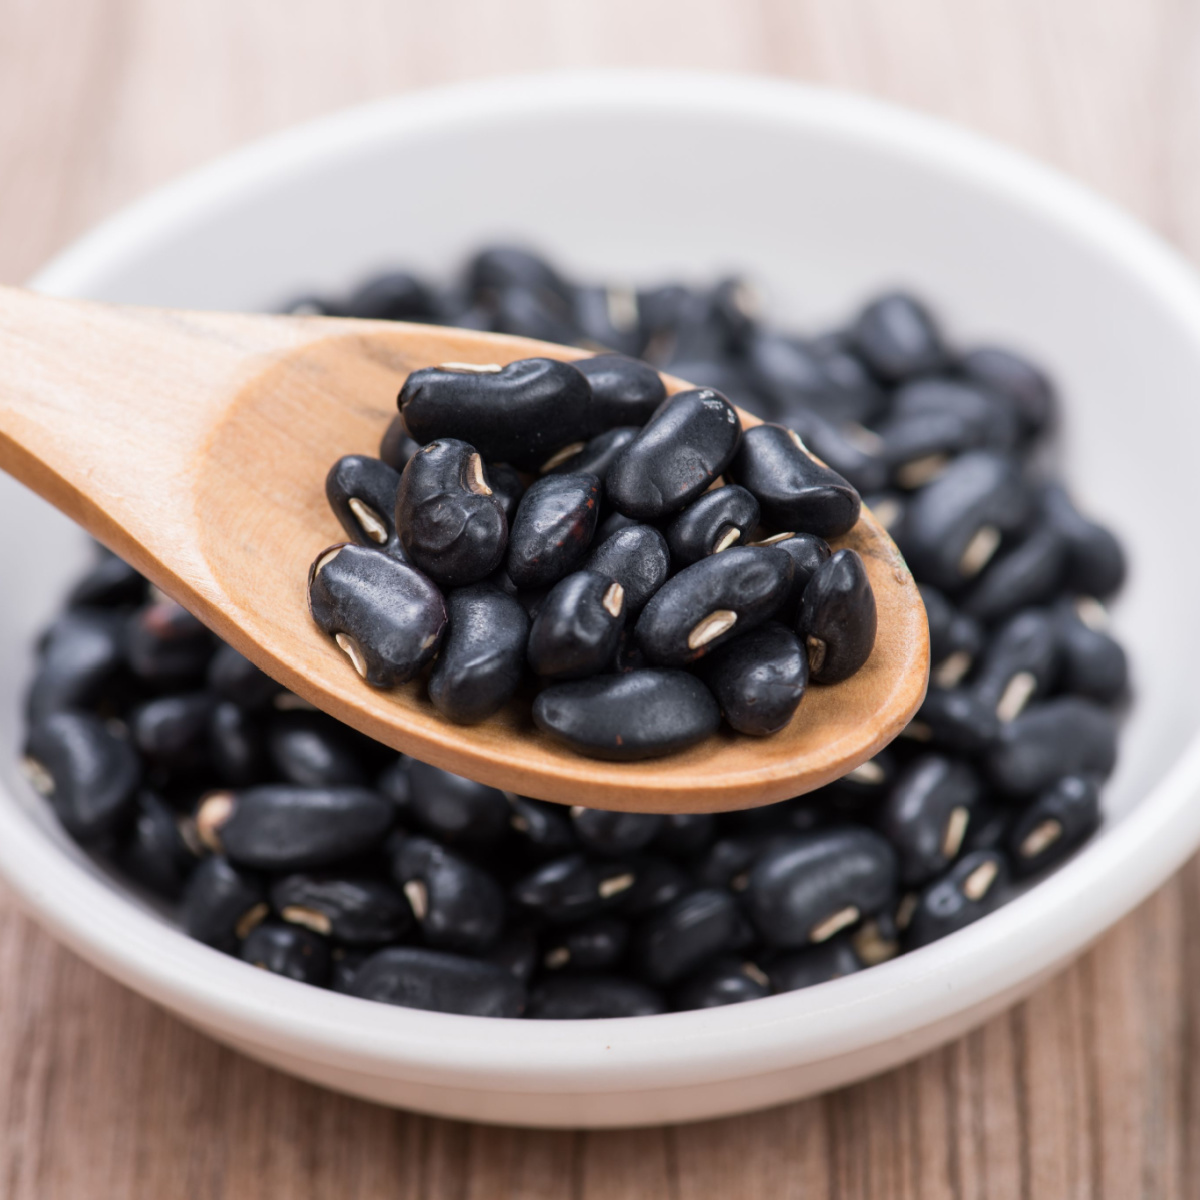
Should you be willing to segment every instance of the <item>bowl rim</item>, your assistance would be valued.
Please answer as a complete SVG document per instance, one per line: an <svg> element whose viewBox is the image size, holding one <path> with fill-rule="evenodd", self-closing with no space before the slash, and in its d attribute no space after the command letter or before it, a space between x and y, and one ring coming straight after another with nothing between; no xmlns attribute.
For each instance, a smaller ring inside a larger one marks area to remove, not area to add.
<svg viewBox="0 0 1200 1200"><path fill-rule="evenodd" d="M531 1022L452 1016L373 1003L276 978L193 941L80 866L10 793L0 805L0 869L30 912L79 954L197 1025L251 1043L376 1075L522 1091L629 1091L762 1074L849 1054L886 1040L909 1036L1027 986L1081 950L1157 888L1200 845L1200 737L1194 736L1163 778L1121 821L1118 837L1110 827L1053 875L975 925L929 946L846 978L746 1005L622 1020ZM559 71L465 83L393 97L319 118L250 144L151 193L108 219L56 256L31 282L38 290L63 295L102 296L105 279L131 258L179 236L193 222L322 163L419 133L454 130L481 117L518 119L553 110L728 115L815 132L919 163L1036 214L1108 258L1159 299L1200 348L1200 285L1189 267L1155 235L1080 185L1008 148L890 104L828 89L751 77L690 71Z"/></svg>

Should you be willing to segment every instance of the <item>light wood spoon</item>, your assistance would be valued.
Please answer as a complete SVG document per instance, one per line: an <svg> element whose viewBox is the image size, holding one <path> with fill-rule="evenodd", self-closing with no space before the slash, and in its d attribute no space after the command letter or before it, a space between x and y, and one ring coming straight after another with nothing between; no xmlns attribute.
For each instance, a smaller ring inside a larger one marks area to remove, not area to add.
<svg viewBox="0 0 1200 1200"><path fill-rule="evenodd" d="M386 694L368 687L308 615L305 575L319 550L345 537L324 498L324 479L331 464L344 453L376 454L405 375L417 368L448 361L502 363L536 354L571 360L584 352L525 339L446 328L372 321L154 310L48 298L0 287L0 466L71 517L288 689L374 738L430 763L516 793L573 804L638 811L686 812L740 809L790 797L828 783L863 763L902 731L925 695L929 664L928 631L918 590L894 544L868 511L841 544L863 555L880 615L876 646L866 666L841 685L811 687L789 727L763 740L724 732L685 752L648 762L625 764L585 759L535 730L526 708L515 703L481 725L462 727L444 720L427 700L420 680ZM759 422L743 412L745 427Z"/></svg>

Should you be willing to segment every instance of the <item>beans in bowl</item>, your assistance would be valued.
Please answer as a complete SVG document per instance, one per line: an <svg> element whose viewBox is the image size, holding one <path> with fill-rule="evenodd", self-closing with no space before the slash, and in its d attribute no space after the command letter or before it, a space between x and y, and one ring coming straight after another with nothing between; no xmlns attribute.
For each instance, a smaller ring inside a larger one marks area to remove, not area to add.
<svg viewBox="0 0 1200 1200"><path fill-rule="evenodd" d="M671 512L656 512L646 471L671 471L642 437L663 400L642 358L765 418L760 464L792 457L792 429L889 527L921 585L931 628L933 679L927 701L900 740L832 786L745 813L665 816L568 809L496 790L397 755L285 692L114 556L101 552L39 644L37 670L27 698L26 770L69 834L123 878L172 905L191 936L263 969L368 999L453 1013L549 1019L630 1016L740 1002L812 985L917 949L972 922L1073 852L1100 824L1100 786L1115 762L1115 714L1128 692L1126 656L1107 631L1103 602L1120 588L1125 560L1113 535L1083 515L1042 464L1054 417L1054 388L1035 364L1004 348L952 348L928 308L906 293L877 297L838 332L800 339L765 324L737 282L632 291L575 284L528 252L499 246L476 255L459 283L440 291L402 272L376 278L344 301L305 301L305 309L473 326L617 350L579 363L569 386L603 416L561 445L567 413L544 402L557 367L519 364L515 390L543 441L533 447L471 403L504 372L437 375L471 425L439 430L406 495L408 522L395 521L402 479L419 446L398 422L384 433L379 456L338 462L326 490L351 539L319 572L318 603L337 613L349 587L392 591L392 604L421 614L423 634L405 653L378 653L370 613L351 628L368 674L425 670L432 702L461 721L481 720L531 671L560 696L563 727L585 743L606 679L619 681L616 703L677 714L699 697L747 735L771 732L775 679L836 679L857 651L840 618L859 583L853 567L834 568L821 527L800 528L770 472L743 471ZM687 636L740 581L715 577L674 597L671 584L699 566L717 576L758 548L788 556L788 592L768 618L690 659ZM530 491L553 528L570 528L594 496L601 510L582 550L518 516ZM443 532L424 501L444 493L482 529L441 553ZM805 620L826 646L819 663L795 632ZM638 441L640 471L613 471ZM422 668L420 640L433 635L438 655ZM841 491L821 502L833 514L850 499ZM624 621L614 614L613 582L622 588ZM658 753L671 728L646 734ZM614 490L628 510L603 509ZM613 669L574 675L597 661Z"/></svg>

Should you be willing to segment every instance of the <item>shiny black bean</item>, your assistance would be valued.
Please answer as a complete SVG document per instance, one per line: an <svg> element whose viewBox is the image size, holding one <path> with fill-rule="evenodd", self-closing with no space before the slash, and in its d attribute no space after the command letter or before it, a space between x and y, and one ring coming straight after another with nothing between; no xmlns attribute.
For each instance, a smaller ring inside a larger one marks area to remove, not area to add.
<svg viewBox="0 0 1200 1200"><path fill-rule="evenodd" d="M310 610L317 625L334 639L362 678L374 687L391 688L408 681L436 654L446 625L446 608L440 592L430 579L411 566L380 551L343 543L324 550L310 568L308 588Z"/></svg>
<svg viewBox="0 0 1200 1200"><path fill-rule="evenodd" d="M247 710L254 710L267 706L282 690L279 685L240 653L227 644L222 644L209 662L207 673L207 687L223 700L230 701Z"/></svg>
<svg viewBox="0 0 1200 1200"><path fill-rule="evenodd" d="M1002 855L992 850L980 850L964 856L941 878L928 886L920 896L904 935L905 949L916 949L963 928L994 910L1000 902L1008 876L1008 867Z"/></svg>
<svg viewBox="0 0 1200 1200"><path fill-rule="evenodd" d="M242 943L238 954L244 962L296 981L323 987L328 983L331 972L330 946L327 940L310 930L286 923L268 920L256 925Z"/></svg>
<svg viewBox="0 0 1200 1200"><path fill-rule="evenodd" d="M772 958L765 966L772 991L778 994L802 989L849 975L860 970L864 967L848 937L835 937L825 943L781 954Z"/></svg>
<svg viewBox="0 0 1200 1200"><path fill-rule="evenodd" d="M488 484L480 456L469 443L445 437L425 446L409 460L400 479L395 500L395 521L399 541L408 560L441 587L459 587L474 583L493 573L503 560L509 529L503 506Z"/></svg>
<svg viewBox="0 0 1200 1200"><path fill-rule="evenodd" d="M568 967L574 970L602 970L615 966L623 956L629 939L629 928L626 922L615 918L601 917L574 927L557 939L550 939L542 964L548 970L558 970Z"/></svg>
<svg viewBox="0 0 1200 1200"><path fill-rule="evenodd" d="M328 473L325 484L326 496L331 508L349 537L360 545L394 549L396 536L395 519L396 496L401 476L391 466L377 458L360 455L347 455L336 461Z"/></svg>
<svg viewBox="0 0 1200 1200"><path fill-rule="evenodd" d="M240 790L208 793L197 810L196 822L202 841L237 865L272 871L293 871L333 865L378 847L395 817L392 805L376 792L358 787L303 787L286 784L271 784Z"/></svg>
<svg viewBox="0 0 1200 1200"><path fill-rule="evenodd" d="M139 758L131 743L111 732L99 718L83 713L57 712L31 724L26 738L24 764L30 782L49 802L68 834L83 844L96 842L127 824L136 810L135 798L142 772Z"/></svg>
<svg viewBox="0 0 1200 1200"><path fill-rule="evenodd" d="M1058 687L1065 692L1086 697L1102 703L1113 703L1126 692L1128 685L1128 664L1125 652L1119 643L1095 623L1104 616L1096 603L1085 600L1080 603L1063 602L1055 608L1061 653ZM1093 624L1084 620L1080 613L1086 613Z"/></svg>
<svg viewBox="0 0 1200 1200"><path fill-rule="evenodd" d="M401 417L398 413L389 423L380 444L378 457L398 474L402 471L409 460L420 448L420 444L410 437Z"/></svg>
<svg viewBox="0 0 1200 1200"><path fill-rule="evenodd" d="M519 601L487 583L451 591L446 598L448 627L428 684L429 697L440 713L461 724L475 724L498 712L514 694L524 674L526 644L531 621Z"/></svg>
<svg viewBox="0 0 1200 1200"><path fill-rule="evenodd" d="M759 500L763 521L776 530L804 531L827 539L847 533L858 520L861 504L858 493L843 477L812 459L795 433L778 425L763 424L746 431L731 470L733 477Z"/></svg>
<svg viewBox="0 0 1200 1200"><path fill-rule="evenodd" d="M472 952L484 951L496 942L504 926L506 911L504 894L490 874L430 839L419 837L400 838L392 853L392 877L407 898L424 940L433 946Z"/></svg>
<svg viewBox="0 0 1200 1200"><path fill-rule="evenodd" d="M990 782L1003 792L1017 798L1034 795L1064 775L1079 774L1106 777L1112 770L1116 757L1115 721L1111 714L1091 701L1074 697L1062 697L1032 705L1014 720L1002 726L997 739L985 759Z"/></svg>
<svg viewBox="0 0 1200 1200"><path fill-rule="evenodd" d="M482 956L486 961L507 971L523 985L527 985L540 965L541 957L537 934L532 926L523 924L509 927L495 944Z"/></svg>
<svg viewBox="0 0 1200 1200"><path fill-rule="evenodd" d="M1037 873L1062 860L1097 830L1101 819L1099 787L1095 779L1078 775L1068 775L1055 783L1018 814L1009 831L1007 843L1014 875L1021 877Z"/></svg>
<svg viewBox="0 0 1200 1200"><path fill-rule="evenodd" d="M1025 358L1003 348L979 347L965 354L958 363L959 370L968 379L985 387L1008 402L1019 417L1022 433L1027 437L1036 437L1053 424L1057 402L1052 383L1045 374Z"/></svg>
<svg viewBox="0 0 1200 1200"><path fill-rule="evenodd" d="M560 461L551 460L552 465L543 468L543 472L557 474L592 474L603 482L612 463L637 436L640 429L630 426L620 426L597 435L578 448L568 447L563 453L574 450Z"/></svg>
<svg viewBox="0 0 1200 1200"><path fill-rule="evenodd" d="M562 806L512 794L506 794L511 810L509 826L538 857L556 857L570 852L578 847L569 816Z"/></svg>
<svg viewBox="0 0 1200 1200"><path fill-rule="evenodd" d="M364 999L424 1010L475 1016L516 1018L521 1015L525 1005L525 989L519 980L501 966L451 953L415 947L389 947L375 953L359 965L348 988L349 994Z"/></svg>
<svg viewBox="0 0 1200 1200"><path fill-rule="evenodd" d="M134 744L141 753L155 764L177 770L194 769L204 764L208 749L210 719L214 701L208 692L195 692L182 695L159 697L137 706L129 715L130 734Z"/></svg>
<svg viewBox="0 0 1200 1200"><path fill-rule="evenodd" d="M720 554L710 556L680 571L657 591L639 617L635 629L637 640L651 662L678 667L695 661L722 644L766 621L782 606L789 593L795 572L791 557L774 547L734 547Z"/></svg>
<svg viewBox="0 0 1200 1200"><path fill-rule="evenodd" d="M918 713L905 731L905 735L913 740L926 742L935 747L957 753L976 754L984 751L996 736L1000 725L994 705L986 703L973 691L966 688L940 688L935 686L930 688Z"/></svg>
<svg viewBox="0 0 1200 1200"><path fill-rule="evenodd" d="M621 630L625 622L624 593L620 584L596 572L578 571L560 580L549 592L532 623L528 637L527 658L532 671L546 681L557 682L583 678L598 674L608 668L613 660Z"/></svg>
<svg viewBox="0 0 1200 1200"><path fill-rule="evenodd" d="M620 354L603 354L577 360L573 364L589 381L593 398L591 417L593 430L599 431L621 426L640 426L649 421L666 397L665 387L659 373L645 363Z"/></svg>
<svg viewBox="0 0 1200 1200"><path fill-rule="evenodd" d="M679 511L708 489L732 461L742 432L734 407L718 391L703 388L678 393L667 400L610 467L606 480L609 501L621 512L640 520L655 521Z"/></svg>
<svg viewBox="0 0 1200 1200"><path fill-rule="evenodd" d="M571 924L620 908L637 880L637 872L632 864L623 862L590 862L581 854L574 854L548 862L517 882L510 891L514 902L526 910L554 924Z"/></svg>
<svg viewBox="0 0 1200 1200"><path fill-rule="evenodd" d="M889 464L881 456L878 436L860 426L840 426L816 413L794 410L785 415L780 422L796 433L808 450L859 492L873 492L886 487L890 476Z"/></svg>
<svg viewBox="0 0 1200 1200"><path fill-rule="evenodd" d="M531 988L527 1016L534 1019L551 1020L582 1020L649 1016L665 1011L665 1002L659 993L633 980L600 974L548 976Z"/></svg>
<svg viewBox="0 0 1200 1200"><path fill-rule="evenodd" d="M1126 558L1120 544L1110 530L1078 513L1065 489L1057 485L1048 485L1042 493L1042 507L1047 518L1065 538L1067 547L1066 583L1075 592L1104 599L1120 588L1126 576Z"/></svg>
<svg viewBox="0 0 1200 1200"><path fill-rule="evenodd" d="M783 532L751 545L779 548L792 559L794 568L791 586L787 597L776 614L779 620L788 625L793 625L798 617L801 602L808 583L817 570L832 556L832 550L824 540L816 535L805 533Z"/></svg>
<svg viewBox="0 0 1200 1200"><path fill-rule="evenodd" d="M633 882L622 895L618 910L622 916L633 918L642 916L670 903L690 890L694 885L682 868L667 859L650 855L642 855L630 860L629 865L634 877Z"/></svg>
<svg viewBox="0 0 1200 1200"><path fill-rule="evenodd" d="M597 676L588 679L553 685L541 691L533 705L533 719L538 728L562 741L581 754L618 761L634 761L674 753L700 741L718 730L721 714L716 701L700 681L682 671L649 668L624 674Z"/></svg>
<svg viewBox="0 0 1200 1200"><path fill-rule="evenodd" d="M771 994L766 974L754 962L744 962L734 957L723 959L699 971L674 991L672 998L675 1010L688 1010L712 1008L759 999Z"/></svg>
<svg viewBox="0 0 1200 1200"><path fill-rule="evenodd" d="M129 833L114 855L115 862L122 871L158 895L172 901L180 899L188 878L198 863L198 856L183 835L177 815L153 792L141 789L136 798L136 810Z"/></svg>
<svg viewBox="0 0 1200 1200"><path fill-rule="evenodd" d="M929 310L913 296L902 292L894 292L879 297L865 306L855 319L851 331L852 347L879 379L889 383L897 383L917 376L935 373L945 365L947 356L940 332Z"/></svg>
<svg viewBox="0 0 1200 1200"><path fill-rule="evenodd" d="M715 815L707 813L675 813L664 815L655 836L654 847L663 853L676 858L691 858L705 849L712 843L716 835L717 824Z"/></svg>
<svg viewBox="0 0 1200 1200"><path fill-rule="evenodd" d="M626 614L636 615L669 577L671 562L667 541L660 532L652 526L634 523L625 525L599 540L604 528L597 535L597 542L584 563L585 570L606 576L623 587Z"/></svg>
<svg viewBox="0 0 1200 1200"><path fill-rule="evenodd" d="M711 490L694 501L670 521L666 528L666 536L673 560L677 566L686 566L749 539L759 522L759 504L752 494L736 484Z"/></svg>
<svg viewBox="0 0 1200 1200"><path fill-rule="evenodd" d="M295 711L274 714L267 727L267 748L279 780L305 787L320 787L342 785L365 786L368 781L366 769L344 725L320 712Z"/></svg>
<svg viewBox="0 0 1200 1200"><path fill-rule="evenodd" d="M598 477L588 474L547 475L531 485L522 498L510 532L506 569L514 584L522 590L548 587L581 566L586 557L597 527L602 489Z"/></svg>
<svg viewBox="0 0 1200 1200"><path fill-rule="evenodd" d="M359 946L383 945L401 939L413 925L413 915L407 900L388 882L376 878L320 874L299 873L285 876L273 884L270 895L273 908L283 921L301 926L345 944Z"/></svg>
<svg viewBox="0 0 1200 1200"><path fill-rule="evenodd" d="M877 616L874 595L860 556L853 550L841 549L819 568L804 591L797 626L804 643L812 680L824 684L840 682L858 671L869 657L874 646L877 627Z"/></svg>
<svg viewBox="0 0 1200 1200"><path fill-rule="evenodd" d="M915 574L924 582L943 589L955 589L979 575L999 547L1003 535L1019 529L1025 520L1030 505L1027 490L1015 460L989 451L973 451L956 458L939 477L916 493L910 502L897 532L898 542Z"/></svg>
<svg viewBox="0 0 1200 1200"><path fill-rule="evenodd" d="M975 809L983 794L983 785L974 770L966 763L930 753L915 760L903 770L880 813L879 827L897 852L900 883L906 886L921 884L946 869L959 853Z"/></svg>
<svg viewBox="0 0 1200 1200"><path fill-rule="evenodd" d="M847 827L795 837L763 854L751 869L745 895L748 912L766 943L784 948L825 941L865 916L884 908L895 892L898 868L896 852L881 836L867 829Z"/></svg>
<svg viewBox="0 0 1200 1200"><path fill-rule="evenodd" d="M94 708L111 692L125 661L124 639L126 622L120 613L94 609L76 609L58 618L44 636L35 676L26 699L27 719L37 721L57 711Z"/></svg>
<svg viewBox="0 0 1200 1200"><path fill-rule="evenodd" d="M509 804L502 791L413 759L409 768L411 795L408 811L414 821L436 837L452 843L483 845L499 840L506 830L509 820Z"/></svg>
<svg viewBox="0 0 1200 1200"><path fill-rule="evenodd" d="M1025 607L1049 601L1059 590L1066 563L1065 539L1051 524L1042 523L1011 548L1001 550L986 567L962 600L962 611L986 624L992 624Z"/></svg>
<svg viewBox="0 0 1200 1200"><path fill-rule="evenodd" d="M1019 715L1029 701L1042 697L1051 690L1057 676L1060 658L1061 637L1058 621L1050 610L1034 608L1019 612L998 629L986 647L971 685L973 693L1003 721L1010 721Z"/></svg>
<svg viewBox="0 0 1200 1200"><path fill-rule="evenodd" d="M727 722L738 732L754 736L765 736L776 733L788 724L799 706L808 683L809 667L804 648L797 636L783 625L773 621L748 632L723 645L700 662L701 676L715 697Z"/></svg>
<svg viewBox="0 0 1200 1200"><path fill-rule="evenodd" d="M631 959L640 977L655 986L666 987L689 975L708 960L733 948L743 930L739 904L729 892L714 888L704 888L683 896L647 918L637 930L631 950Z"/></svg>
<svg viewBox="0 0 1200 1200"><path fill-rule="evenodd" d="M159 601L143 607L130 618L125 634L126 663L139 681L153 688L168 691L181 691L201 684L216 644L211 634L197 619L173 601Z"/></svg>
<svg viewBox="0 0 1200 1200"><path fill-rule="evenodd" d="M100 548L94 563L68 594L67 603L70 608L118 608L145 603L147 588L146 580L132 567L123 560L105 549Z"/></svg>
<svg viewBox="0 0 1200 1200"><path fill-rule="evenodd" d="M592 392L586 379L572 365L543 357L515 361L500 370L437 366L410 373L399 395L400 411L410 436L424 445L436 439L459 439L471 443L487 461L507 462L520 469L536 471L565 446L586 440L592 431Z"/></svg>
<svg viewBox="0 0 1200 1200"><path fill-rule="evenodd" d="M238 945L270 912L265 881L256 873L239 868L220 855L213 855L202 860L191 874L186 885L180 910L181 922L189 936L229 954L236 954Z"/></svg>
<svg viewBox="0 0 1200 1200"><path fill-rule="evenodd" d="M570 809L570 818L575 836L585 849L605 857L618 858L632 854L647 847L663 827L664 819L660 814L647 814L611 811L576 806Z"/></svg>
<svg viewBox="0 0 1200 1200"><path fill-rule="evenodd" d="M210 713L208 735L208 748L211 762L218 781L228 786L243 787L259 781L265 772L266 757L261 718L228 700L221 700L214 704Z"/></svg>

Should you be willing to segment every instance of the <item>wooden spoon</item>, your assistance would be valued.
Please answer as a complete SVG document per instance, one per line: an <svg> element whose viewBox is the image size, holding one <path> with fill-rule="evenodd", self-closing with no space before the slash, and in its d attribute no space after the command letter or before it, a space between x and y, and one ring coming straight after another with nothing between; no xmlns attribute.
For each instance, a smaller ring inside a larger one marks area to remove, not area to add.
<svg viewBox="0 0 1200 1200"><path fill-rule="evenodd" d="M514 337L391 322L154 310L48 298L0 287L0 467L66 513L287 688L379 741L449 770L526 796L611 809L672 812L733 810L787 798L829 783L864 762L901 732L925 696L929 664L928 630L918 590L895 546L868 511L841 544L863 555L880 614L877 642L869 663L846 683L810 689L788 729L764 740L723 732L684 753L625 765L581 757L535 730L526 707L515 704L481 725L462 727L444 720L425 698L423 681L384 694L363 684L341 652L310 620L306 598L306 570L320 549L345 537L324 498L325 473L341 454L375 454L406 374L445 361L502 363L536 354L571 360L584 352ZM689 385L668 380L672 392ZM743 412L745 427L759 422Z"/></svg>

